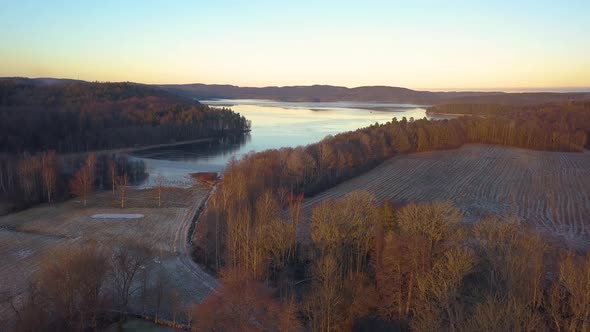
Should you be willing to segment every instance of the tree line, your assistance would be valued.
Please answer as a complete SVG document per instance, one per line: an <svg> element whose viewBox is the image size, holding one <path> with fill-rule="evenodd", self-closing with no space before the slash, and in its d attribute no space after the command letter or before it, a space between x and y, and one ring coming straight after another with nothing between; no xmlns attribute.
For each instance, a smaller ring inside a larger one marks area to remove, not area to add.
<svg viewBox="0 0 590 332"><path fill-rule="evenodd" d="M112 190L115 194L115 189L125 187L130 184L134 184L144 180L147 176L145 165L141 160L131 160L123 155L118 156L113 154L88 154L61 156L54 151L46 151L41 153L16 155L0 155L0 201L5 205L0 213L7 213L41 203L52 203L69 199L73 195L79 197L85 205L90 194L95 190Z"/></svg>
<svg viewBox="0 0 590 332"><path fill-rule="evenodd" d="M570 132L572 133L581 132L585 132L587 138L590 133L590 101L573 100L567 103L552 103L524 106L518 106L498 104L471 104L467 103L463 104L443 104L434 106L429 108L427 112L435 114L437 113L461 115L473 115L481 117L492 118L494 122L499 118L506 118L513 119L519 127L524 124L528 124L528 130L545 130L550 127L552 131ZM556 133L552 132L547 135L546 140L555 140ZM586 148L590 147L588 138L586 140ZM551 146L547 142L543 146Z"/></svg>
<svg viewBox="0 0 590 332"><path fill-rule="evenodd" d="M250 124L244 117L227 109L215 109L191 100L176 96L157 88L132 83L67 83L51 85L28 84L9 80L0 80L0 152L17 153L53 150L59 153L65 153L129 147L231 135L240 135L249 128Z"/></svg>

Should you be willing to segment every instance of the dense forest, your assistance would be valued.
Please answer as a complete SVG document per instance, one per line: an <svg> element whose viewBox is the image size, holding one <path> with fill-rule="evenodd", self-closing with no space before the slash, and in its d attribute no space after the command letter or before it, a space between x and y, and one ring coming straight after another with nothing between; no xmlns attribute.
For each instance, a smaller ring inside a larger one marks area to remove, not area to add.
<svg viewBox="0 0 590 332"><path fill-rule="evenodd" d="M249 129L249 123L245 118L227 109L213 109L194 101L176 96L157 88L131 83L90 83L84 82L43 85L11 80L0 80L0 152L15 153L55 150L60 153L87 151L166 143L207 137L240 134Z"/></svg>
<svg viewBox="0 0 590 332"><path fill-rule="evenodd" d="M224 275L242 275L242 284L271 285L277 288L285 311L290 313L295 302L304 325L315 331L346 330L361 326L373 329L384 323L384 329L455 330L498 330L587 330L588 306L579 304L590 299L590 290L577 291L587 280L590 263L575 263L579 258L572 253L546 260L544 242L538 234L517 224L496 218L482 221L474 228L462 225L460 211L446 203L411 205L395 210L388 205L381 207L367 193L355 193L342 200L316 206L310 216L304 214L301 208L303 195L311 195L361 173L396 154L456 148L466 143L498 144L531 149L580 152L588 140L586 132L574 124L580 110L576 107L568 116L558 117L557 107L540 113L533 109L524 117L510 112L437 121L398 119L330 137L310 146L267 151L248 155L228 166L197 227L194 257L208 268ZM225 290L203 305L211 306L206 312L220 312L212 321L206 321L205 330L233 330L219 318L232 316L224 310L236 303L235 290ZM553 274L549 288L545 278L550 267Z"/></svg>

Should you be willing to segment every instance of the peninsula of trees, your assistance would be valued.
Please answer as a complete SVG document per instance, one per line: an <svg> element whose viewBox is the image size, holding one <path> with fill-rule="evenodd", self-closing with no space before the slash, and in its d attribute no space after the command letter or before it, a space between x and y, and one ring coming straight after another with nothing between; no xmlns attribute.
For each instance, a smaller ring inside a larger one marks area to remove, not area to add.
<svg viewBox="0 0 590 332"><path fill-rule="evenodd" d="M244 117L227 109L213 109L187 98L180 97L151 86L128 83L102 83L72 82L52 84L39 84L34 81L22 80L0 80L0 152L16 153L54 150L59 153L64 153L130 147L163 143L234 134L240 134L249 129L249 123Z"/></svg>

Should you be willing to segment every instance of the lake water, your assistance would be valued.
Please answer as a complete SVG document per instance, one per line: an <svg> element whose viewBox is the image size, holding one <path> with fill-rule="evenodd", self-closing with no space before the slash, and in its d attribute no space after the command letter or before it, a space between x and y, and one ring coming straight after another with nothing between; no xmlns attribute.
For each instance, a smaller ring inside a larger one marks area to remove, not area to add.
<svg viewBox="0 0 590 332"><path fill-rule="evenodd" d="M221 172L231 157L239 158L250 151L254 152L285 147L293 147L317 142L329 135L353 130L376 123L384 123L396 117L400 120L404 117L439 119L447 117L427 115L424 107L419 105L341 102L325 103L301 103L258 100L210 100L201 102L212 106L227 107L245 116L252 123L251 130L243 139L217 144L206 143L181 145L140 151L133 154L132 157L145 161L149 178L140 186L147 187L152 186L155 176L162 174L170 184L179 185L188 184L187 175L194 172L211 171Z"/></svg>

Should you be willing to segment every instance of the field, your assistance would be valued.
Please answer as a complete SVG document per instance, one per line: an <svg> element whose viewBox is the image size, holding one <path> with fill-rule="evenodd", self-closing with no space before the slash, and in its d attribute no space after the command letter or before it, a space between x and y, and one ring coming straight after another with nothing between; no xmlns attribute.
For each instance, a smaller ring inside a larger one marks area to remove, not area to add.
<svg viewBox="0 0 590 332"><path fill-rule="evenodd" d="M451 201L462 210L467 222L472 222L488 214L513 215L543 231L556 235L574 245L585 246L590 245L590 152L576 153L545 152L486 145L467 145L455 150L419 153L394 157L376 168L364 174L306 200L304 206L308 214L313 205L320 201L338 198L353 190L365 190L374 194L378 201L391 200L397 204L413 201L421 202L443 200Z"/></svg>
<svg viewBox="0 0 590 332"><path fill-rule="evenodd" d="M90 199L87 207L74 200L50 206L44 205L1 217L0 218L0 294L16 295L16 304L20 301L20 295L27 289L30 278L35 272L46 254L54 248L94 240L106 246L124 246L130 243L136 243L150 248L154 256L148 268L152 271L153 279L162 274L166 291L178 290L183 304L202 301L217 285L216 279L203 272L190 258L187 241L189 228L195 214L208 195L209 190L203 186L198 185L189 189L173 188L165 194L162 207L158 207L151 190L130 190L128 194L127 205L123 210L117 206L117 202L110 192L101 192ZM0 320L9 319L13 313L8 303L0 303ZM153 314L155 305L148 298L145 309L146 313ZM114 214L114 218L91 218L96 214ZM126 218L131 214L140 214L144 217L132 219ZM143 311L136 300L133 309L137 312ZM165 314L167 309L162 308Z"/></svg>

